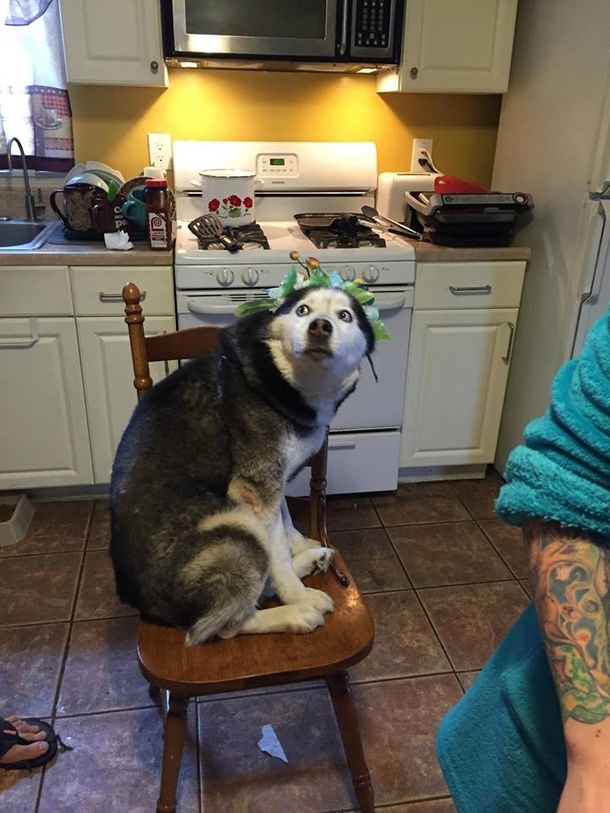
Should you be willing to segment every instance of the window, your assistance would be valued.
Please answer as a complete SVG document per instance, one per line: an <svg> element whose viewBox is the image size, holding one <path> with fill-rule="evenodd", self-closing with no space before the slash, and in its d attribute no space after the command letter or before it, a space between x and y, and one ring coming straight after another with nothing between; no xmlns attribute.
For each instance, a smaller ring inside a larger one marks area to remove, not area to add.
<svg viewBox="0 0 610 813"><path fill-rule="evenodd" d="M0 0L0 20L5 21L0 27L0 169L7 168L7 141L16 136L24 147L29 168L62 172L70 169L74 162L71 106L68 95L63 53L59 8L59 0ZM17 150L13 147L14 165L20 166Z"/></svg>

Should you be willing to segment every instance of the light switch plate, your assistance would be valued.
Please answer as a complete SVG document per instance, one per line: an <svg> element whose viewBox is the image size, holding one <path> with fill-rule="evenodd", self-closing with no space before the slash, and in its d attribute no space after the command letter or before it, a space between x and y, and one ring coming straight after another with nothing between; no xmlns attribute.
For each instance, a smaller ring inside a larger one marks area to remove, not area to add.
<svg viewBox="0 0 610 813"><path fill-rule="evenodd" d="M167 133L149 133L148 136L149 161L151 166L161 169L169 169L171 160L171 136Z"/></svg>

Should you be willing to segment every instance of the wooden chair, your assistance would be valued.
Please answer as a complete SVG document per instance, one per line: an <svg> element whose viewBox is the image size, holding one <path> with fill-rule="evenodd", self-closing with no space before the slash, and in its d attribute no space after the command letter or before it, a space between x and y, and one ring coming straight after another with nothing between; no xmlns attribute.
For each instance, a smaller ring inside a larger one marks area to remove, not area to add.
<svg viewBox="0 0 610 813"><path fill-rule="evenodd" d="M335 602L335 612L325 615L325 624L312 633L302 635L283 633L239 636L230 640L215 639L199 646L185 647L185 631L139 621L137 648L140 670L150 685L152 697L163 695L166 711L161 784L156 813L173 813L176 809L176 792L185 732L187 707L190 697L324 678L331 696L358 804L362 813L374 813L373 790L362 747L354 701L346 669L360 661L372 650L374 623L340 555L334 552L334 570L307 578L305 582L330 594ZM149 362L188 359L218 345L218 328L200 327L145 338L139 289L129 282L123 290L134 372L134 383L139 399L153 383L149 373ZM308 502L309 536L328 544L325 520L325 485L327 446L326 442L312 461L311 494Z"/></svg>

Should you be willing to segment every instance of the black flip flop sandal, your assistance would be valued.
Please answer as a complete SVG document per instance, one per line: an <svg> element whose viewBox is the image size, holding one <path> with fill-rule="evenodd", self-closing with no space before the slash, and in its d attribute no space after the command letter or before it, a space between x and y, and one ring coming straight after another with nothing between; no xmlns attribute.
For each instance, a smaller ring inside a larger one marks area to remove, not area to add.
<svg viewBox="0 0 610 813"><path fill-rule="evenodd" d="M37 718L19 718L30 725L36 726L46 734L45 740L40 740L49 744L48 750L40 756L34 759L0 764L0 768L6 770L26 770L30 771L49 763L55 756L58 751L63 752L73 748L64 744L59 736L49 724L44 721ZM6 744L9 736L11 745L30 745L33 743L20 737L14 725L3 719L2 724L2 729L15 732L14 736L11 734L3 736L0 731L0 735Z"/></svg>

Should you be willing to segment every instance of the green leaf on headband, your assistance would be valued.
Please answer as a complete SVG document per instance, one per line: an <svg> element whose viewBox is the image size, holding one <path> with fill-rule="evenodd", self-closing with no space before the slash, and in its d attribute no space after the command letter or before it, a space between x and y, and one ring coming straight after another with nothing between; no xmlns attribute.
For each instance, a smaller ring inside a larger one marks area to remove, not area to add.
<svg viewBox="0 0 610 813"><path fill-rule="evenodd" d="M283 299L287 297L293 290L297 279L297 271L295 266L293 265L288 273L284 278L280 286L281 290L281 298Z"/></svg>
<svg viewBox="0 0 610 813"><path fill-rule="evenodd" d="M330 278L324 271L320 270L310 270L310 285L316 285L326 287L330 287Z"/></svg>
<svg viewBox="0 0 610 813"><path fill-rule="evenodd" d="M387 330L385 326L381 320L374 320L371 324L376 340L391 340L391 336Z"/></svg>
<svg viewBox="0 0 610 813"><path fill-rule="evenodd" d="M275 301L268 298L264 298L260 299L254 299L243 303L236 308L235 313L236 316L241 317L254 313L275 308L277 304Z"/></svg>

